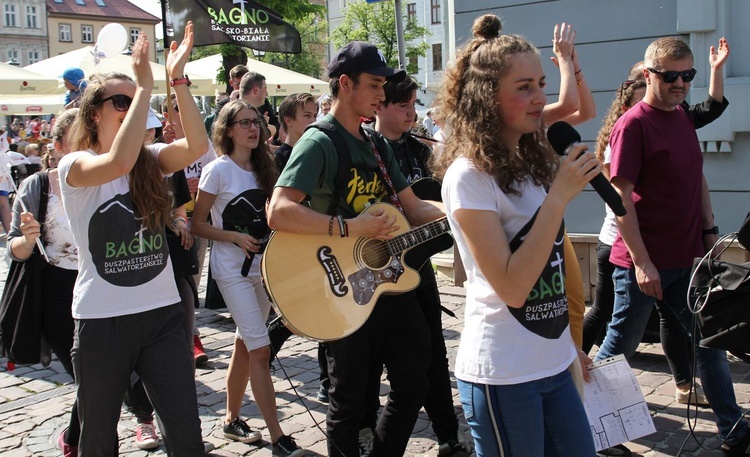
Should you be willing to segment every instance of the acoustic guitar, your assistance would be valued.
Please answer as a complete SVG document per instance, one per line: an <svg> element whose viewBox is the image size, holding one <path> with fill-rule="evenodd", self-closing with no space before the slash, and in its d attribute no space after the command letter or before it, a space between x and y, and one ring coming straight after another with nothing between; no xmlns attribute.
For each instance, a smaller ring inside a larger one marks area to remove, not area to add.
<svg viewBox="0 0 750 457"><path fill-rule="evenodd" d="M398 209L388 203L379 203L366 208L365 213L381 209L389 216L395 216L399 230L391 240L383 241L374 239L303 234L276 231L271 236L262 259L261 270L266 290L277 313L288 328L297 335L320 341L330 341L346 337L361 327L368 318L380 295L386 293L403 293L416 288L421 280L417 270L434 254L452 246L449 223L444 217L413 229Z"/></svg>

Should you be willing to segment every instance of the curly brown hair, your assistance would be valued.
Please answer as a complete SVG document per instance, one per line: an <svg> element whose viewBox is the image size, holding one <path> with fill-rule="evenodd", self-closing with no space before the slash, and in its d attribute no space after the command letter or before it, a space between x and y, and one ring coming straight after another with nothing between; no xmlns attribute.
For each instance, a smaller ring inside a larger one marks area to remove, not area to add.
<svg viewBox="0 0 750 457"><path fill-rule="evenodd" d="M633 106L633 98L636 90L645 88L646 84L644 80L628 80L623 82L617 91L617 95L613 101L606 116L603 118L602 125L597 136L595 154L597 158L600 162L604 163L604 152L609 142L609 136L614 125L624 112L622 108L624 106L629 108Z"/></svg>
<svg viewBox="0 0 750 457"><path fill-rule="evenodd" d="M437 107L445 116L446 123L450 129L444 152L436 159L436 175L441 178L449 166L457 157L468 157L476 168L494 177L503 192L519 195L517 184L529 180L538 185L548 185L555 176L558 160L541 129L535 132L522 135L516 151L509 150L501 141L504 124L495 101L500 85L500 79L510 70L513 56L525 54L539 54L538 50L521 36L500 34L501 26L500 18L489 13L476 19L472 29L474 38L458 53L455 64L446 70L443 87L437 99Z"/></svg>
<svg viewBox="0 0 750 457"><path fill-rule="evenodd" d="M265 128L259 128L259 144L252 152L250 161L262 191L270 198L279 175L267 142L268 136ZM228 125L233 121L236 114L245 107L256 113L257 118L262 120L263 118L256 108L241 100L233 100L224 106L213 124L212 139L215 149L219 155L231 155L234 150L234 142L227 132L232 126Z"/></svg>
<svg viewBox="0 0 750 457"><path fill-rule="evenodd" d="M135 163L129 174L129 189L135 213L141 217L143 225L153 232L158 232L166 225L171 209L171 202L168 192L168 187L161 172L157 157L152 154L145 146L141 146L141 150ZM70 128L68 136L72 151L93 149L99 146L98 127L95 118L97 111L101 109L101 101L104 97L107 83L112 80L120 80L133 82L132 78L122 73L111 72L107 73L97 73L90 76L88 85L81 96L81 101L78 113Z"/></svg>

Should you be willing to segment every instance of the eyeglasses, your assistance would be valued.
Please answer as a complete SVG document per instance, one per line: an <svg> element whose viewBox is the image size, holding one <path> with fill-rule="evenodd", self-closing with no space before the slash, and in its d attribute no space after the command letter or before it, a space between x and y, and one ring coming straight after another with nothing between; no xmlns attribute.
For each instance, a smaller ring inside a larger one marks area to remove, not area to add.
<svg viewBox="0 0 750 457"><path fill-rule="evenodd" d="M260 129L263 124L262 124L261 120L257 118L253 119L246 118L239 120L233 121L228 123L229 126L232 126L236 124L239 124L241 128L245 129L249 129L251 124L256 128Z"/></svg>
<svg viewBox="0 0 750 457"><path fill-rule="evenodd" d="M668 71L664 72L656 70L652 68L646 68L649 72L661 75L664 82L667 83L672 83L676 81L678 77L682 78L683 82L687 83L691 82L694 78L697 72L694 68L689 70L683 71Z"/></svg>
<svg viewBox="0 0 750 457"><path fill-rule="evenodd" d="M132 103L133 99L127 95L121 94L115 94L100 101L93 104L102 104L111 99L114 109L121 112L128 111Z"/></svg>

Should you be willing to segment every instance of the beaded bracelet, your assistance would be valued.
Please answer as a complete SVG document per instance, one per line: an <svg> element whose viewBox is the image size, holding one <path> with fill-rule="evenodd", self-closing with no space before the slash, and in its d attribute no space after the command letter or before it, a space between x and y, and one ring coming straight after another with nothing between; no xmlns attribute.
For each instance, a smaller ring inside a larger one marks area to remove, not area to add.
<svg viewBox="0 0 750 457"><path fill-rule="evenodd" d="M333 225L334 217L332 216L329 221L328 234L329 238L333 236Z"/></svg>

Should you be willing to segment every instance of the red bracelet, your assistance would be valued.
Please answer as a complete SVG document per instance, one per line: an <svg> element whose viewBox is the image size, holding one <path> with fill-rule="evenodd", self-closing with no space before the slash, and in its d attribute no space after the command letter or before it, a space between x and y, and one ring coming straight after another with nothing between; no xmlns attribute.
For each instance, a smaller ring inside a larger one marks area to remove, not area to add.
<svg viewBox="0 0 750 457"><path fill-rule="evenodd" d="M188 87L192 85L192 83L189 79L187 75L185 75L181 78L177 78L170 81L170 86L173 87L177 85L186 84Z"/></svg>

